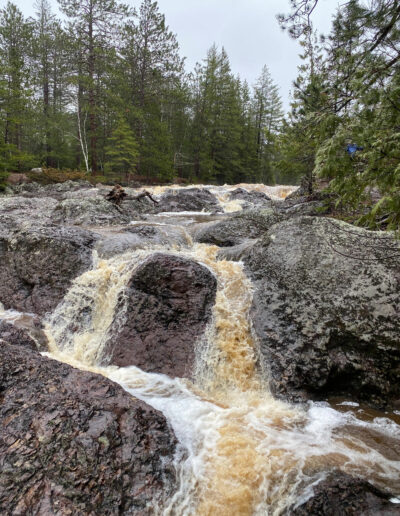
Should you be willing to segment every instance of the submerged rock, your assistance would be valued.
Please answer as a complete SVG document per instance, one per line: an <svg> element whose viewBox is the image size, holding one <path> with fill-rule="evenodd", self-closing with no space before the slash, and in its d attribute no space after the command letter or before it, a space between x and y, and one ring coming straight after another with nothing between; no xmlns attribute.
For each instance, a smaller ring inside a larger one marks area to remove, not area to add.
<svg viewBox="0 0 400 516"><path fill-rule="evenodd" d="M161 197L159 202L156 207L156 212L171 212L194 211L205 211L213 213L223 211L217 199L209 190L200 188L188 188L190 189L174 190L168 191L163 195Z"/></svg>
<svg viewBox="0 0 400 516"><path fill-rule="evenodd" d="M122 366L135 365L148 372L157 372L180 377L190 377L194 366L196 340L202 335L211 316L211 310L215 300L216 290L216 279L207 268L191 260L176 256L158 253L151 256L140 266L136 269L120 303L119 311L126 310L122 317L117 311L116 319L107 348L106 355L111 357L111 364Z"/></svg>
<svg viewBox="0 0 400 516"><path fill-rule="evenodd" d="M328 477L313 488L313 495L309 500L297 507L290 510L290 515L295 516L315 516L319 515L328 516L379 516L400 515L400 506L390 502L390 495L381 491L373 486L368 482L359 478L355 478L340 471L334 471L328 475Z"/></svg>
<svg viewBox="0 0 400 516"><path fill-rule="evenodd" d="M248 273L255 282L255 292L251 316L266 366L270 371L271 388L278 397L300 400L309 397L319 398L331 395L345 395L378 406L384 406L400 399L400 385L398 381L400 361L400 244L389 234L374 233L331 219L312 217L299 217L277 224L270 229L266 236L252 247L244 258Z"/></svg>
<svg viewBox="0 0 400 516"><path fill-rule="evenodd" d="M117 514L153 515L157 507L175 491L175 475L173 464L176 440L163 415L127 393L119 386L99 375L77 370L67 365L43 357L38 353L22 347L2 343L0 347L0 506L2 514Z"/></svg>
<svg viewBox="0 0 400 516"><path fill-rule="evenodd" d="M50 225L46 226L25 223L13 232L0 233L0 261L2 265L0 269L0 301L7 308L11 308L24 312L32 312L42 315L54 309L66 293L73 279L92 266L92 248L95 241L94 234L83 229Z"/></svg>

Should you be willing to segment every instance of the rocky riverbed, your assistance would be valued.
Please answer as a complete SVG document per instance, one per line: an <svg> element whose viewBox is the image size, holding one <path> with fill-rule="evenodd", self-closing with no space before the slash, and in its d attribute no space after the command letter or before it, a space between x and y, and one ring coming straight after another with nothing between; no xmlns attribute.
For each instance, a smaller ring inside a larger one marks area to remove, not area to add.
<svg viewBox="0 0 400 516"><path fill-rule="evenodd" d="M44 187L33 184L15 186L0 198L0 506L3 514L255 514L400 514L400 245L392 234L367 231L329 217L329 198L285 197L291 189L258 185L153 188L154 203L148 198L124 200L118 207L105 199L110 187L68 182ZM126 189L133 198L139 191Z"/></svg>

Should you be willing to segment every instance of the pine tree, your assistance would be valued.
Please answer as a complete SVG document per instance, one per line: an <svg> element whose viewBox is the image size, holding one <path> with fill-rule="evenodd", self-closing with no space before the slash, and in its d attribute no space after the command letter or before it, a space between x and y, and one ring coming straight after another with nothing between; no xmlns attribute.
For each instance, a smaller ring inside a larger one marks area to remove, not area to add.
<svg viewBox="0 0 400 516"><path fill-rule="evenodd" d="M171 32L166 24L164 15L160 13L157 3L150 0L143 0L140 6L137 23L130 23L126 26L124 36L124 45L122 49L121 73L126 83L124 94L126 101L131 106L129 110L129 119L131 127L135 129L140 148L140 157L138 165L139 174L150 176L156 176L163 180L172 179L174 173L173 166L174 157L173 140L173 123L176 111L176 99L181 89L181 81L183 70L183 61L179 55L179 47L175 35Z"/></svg>
<svg viewBox="0 0 400 516"><path fill-rule="evenodd" d="M78 135L83 152L87 143L91 172L95 176L97 172L98 166L99 104L99 85L101 85L101 74L104 70L103 60L112 58L109 53L113 46L113 40L118 33L123 18L130 14L129 9L115 0L58 0L62 11L71 21L69 29L75 40L78 67L76 71L78 91L76 93L77 97ZM89 143L83 140L83 134L87 130ZM88 120L88 127L86 128L86 115Z"/></svg>
<svg viewBox="0 0 400 516"><path fill-rule="evenodd" d="M8 2L5 8L0 10L0 60L1 64L0 71L1 75L0 80L2 95L0 102L1 138L5 146L3 150L3 161L7 167L18 170L24 169L27 164L32 161L32 157L23 152L26 136L24 132L24 126L31 115L31 78L29 72L27 52L31 35L31 24L25 20L21 12L14 4Z"/></svg>
<svg viewBox="0 0 400 516"><path fill-rule="evenodd" d="M129 181L129 175L133 173L138 161L138 144L133 133L128 124L124 119L120 118L108 141L107 145L105 149L106 160L105 171L113 177L117 177L121 180L124 178Z"/></svg>
<svg viewBox="0 0 400 516"><path fill-rule="evenodd" d="M275 137L279 133L283 119L282 103L279 95L278 88L273 81L267 66L263 66L261 74L254 87L254 110L256 133L257 180L272 184L275 180L274 167L273 163L274 159Z"/></svg>

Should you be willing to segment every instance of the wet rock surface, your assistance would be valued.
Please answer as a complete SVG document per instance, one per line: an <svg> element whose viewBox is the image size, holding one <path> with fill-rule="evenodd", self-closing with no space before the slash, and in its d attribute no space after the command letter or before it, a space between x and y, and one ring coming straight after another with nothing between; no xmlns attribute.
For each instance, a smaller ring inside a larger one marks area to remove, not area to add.
<svg viewBox="0 0 400 516"><path fill-rule="evenodd" d="M256 191L248 191L243 188L237 188L231 192L229 196L230 200L243 200L249 203L257 205L271 204L271 198L266 195L265 193Z"/></svg>
<svg viewBox="0 0 400 516"><path fill-rule="evenodd" d="M17 226L29 220L34 220L38 223L51 223L53 219L53 213L59 201L51 197L33 198L28 198L20 196L0 196L0 230L7 228L13 229Z"/></svg>
<svg viewBox="0 0 400 516"><path fill-rule="evenodd" d="M400 244L388 234L378 234L334 220L314 217L299 217L277 224L270 229L266 236L250 249L244 259L248 273L255 283L255 292L251 316L266 366L270 369L271 388L276 395L285 399L300 400L309 397L320 399L330 395L342 395L381 407L398 401L400 397L398 374L400 363Z"/></svg>
<svg viewBox="0 0 400 516"><path fill-rule="evenodd" d="M67 199L60 202L55 209L53 215L55 222L64 224L83 225L87 226L94 225L106 225L128 223L130 219L129 215L117 207L112 203L100 196L96 196L81 199L77 198Z"/></svg>
<svg viewBox="0 0 400 516"><path fill-rule="evenodd" d="M213 213L223 211L216 197L207 189L193 188L189 188L187 189L167 191L164 195L162 195L156 208L156 212L169 212L192 211L205 211Z"/></svg>
<svg viewBox="0 0 400 516"><path fill-rule="evenodd" d="M149 257L134 273L125 293L127 305L122 324L117 309L117 321L106 352L111 358L111 363L120 366L135 365L148 372L156 372L179 377L190 377L194 366L196 340L201 337L211 316L211 312L216 293L216 279L207 268L193 261L176 256L158 253ZM123 305L122 299L120 311Z"/></svg>
<svg viewBox="0 0 400 516"><path fill-rule="evenodd" d="M46 185L42 185L36 182L26 183L15 185L9 188L8 191L11 195L20 195L26 197L52 197L59 200L71 195L73 193L76 197L81 190L93 189L91 183L83 180L79 181L73 181L69 180L65 182Z"/></svg>
<svg viewBox="0 0 400 516"><path fill-rule="evenodd" d="M263 236L269 228L283 218L272 209L264 209L254 210L254 209L238 213L225 220L211 224L199 229L194 236L195 240L201 243L205 243L222 247L229 247L238 245L249 239L259 238Z"/></svg>
<svg viewBox="0 0 400 516"><path fill-rule="evenodd" d="M27 331L20 328L18 328L14 325L0 319L0 341L5 342L16 345L22 346L32 350L37 350L37 346L35 341L31 338Z"/></svg>
<svg viewBox="0 0 400 516"><path fill-rule="evenodd" d="M395 504L390 502L390 496L376 488L364 480L358 478L354 478L340 471L335 471L328 475L326 479L313 488L313 496L306 502L296 508L292 508L289 513L294 516L315 516L319 515L330 516L379 516L400 515L400 504Z"/></svg>
<svg viewBox="0 0 400 516"><path fill-rule="evenodd" d="M153 515L156 507L173 493L175 488L175 475L173 464L176 440L164 417L157 411L129 395L119 386L97 374L79 371L65 364L58 363L24 347L0 343L0 508L2 514L118 514Z"/></svg>
<svg viewBox="0 0 400 516"><path fill-rule="evenodd" d="M0 261L2 265L0 269L0 301L7 308L11 308L24 312L31 312L42 315L52 310L60 302L67 291L73 279L92 266L92 250L95 240L94 234L83 229L52 225L38 225L34 223L25 223L16 230L0 233Z"/></svg>

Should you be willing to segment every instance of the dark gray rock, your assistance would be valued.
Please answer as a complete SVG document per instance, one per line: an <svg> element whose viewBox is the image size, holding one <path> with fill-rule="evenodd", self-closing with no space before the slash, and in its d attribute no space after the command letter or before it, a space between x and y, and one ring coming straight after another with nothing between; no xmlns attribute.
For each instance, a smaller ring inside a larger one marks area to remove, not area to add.
<svg viewBox="0 0 400 516"><path fill-rule="evenodd" d="M216 197L207 189L195 188L184 189L167 191L164 195L162 195L159 202L156 207L156 212L170 212L193 211L202 211L202 210L213 213L223 211Z"/></svg>
<svg viewBox="0 0 400 516"><path fill-rule="evenodd" d="M177 440L162 414L134 398L113 382L99 375L77 370L67 365L43 357L38 353L22 347L3 343L0 347L0 510L2 514L110 514L153 515L155 508L171 496L177 487L173 462Z"/></svg>
<svg viewBox="0 0 400 516"><path fill-rule="evenodd" d="M143 224L128 225L122 228L116 228L112 231L99 229L96 230L101 237L96 244L96 249L100 257L107 259L117 254L121 254L130 250L143 249L149 246L162 246L166 249L173 247L175 245L187 245L189 241L189 236L181 227L165 225L160 226L143 223Z"/></svg>
<svg viewBox="0 0 400 516"><path fill-rule="evenodd" d="M271 198L266 195L265 193L256 191L248 191L243 188L238 188L231 192L229 196L230 200L243 200L250 204L259 205L267 205L271 204Z"/></svg>
<svg viewBox="0 0 400 516"><path fill-rule="evenodd" d="M135 365L145 371L163 373L171 376L188 377L192 375L195 358L195 341L202 335L211 316L211 310L215 300L217 282L213 274L205 267L191 260L171 255L156 253L148 258L134 273L126 291L120 302L120 309L126 303L122 325L118 309L115 327L111 330L112 337L107 346L105 356L110 357L111 364L122 366Z"/></svg>
<svg viewBox="0 0 400 516"><path fill-rule="evenodd" d="M270 227L284 217L277 213L272 209L259 209L257 210L251 210L240 212L227 219L207 226L198 230L194 235L194 239L201 243L205 243L222 247L228 247L240 245L247 240L262 237Z"/></svg>
<svg viewBox="0 0 400 516"><path fill-rule="evenodd" d="M10 189L14 195L20 195L26 197L52 197L61 201L66 195L69 195L73 192L77 192L82 189L86 189L92 188L91 182L85 181L86 180L74 181L69 180L62 183L57 183L45 185L42 185L36 182L26 183L12 186Z"/></svg>
<svg viewBox="0 0 400 516"><path fill-rule="evenodd" d="M33 220L37 223L51 223L53 219L53 214L58 202L56 199L50 197L34 198L28 198L20 196L2 196L0 199L0 231L7 226L13 229L24 222Z"/></svg>
<svg viewBox="0 0 400 516"><path fill-rule="evenodd" d="M0 232L0 300L6 308L11 308L24 312L31 312L41 315L53 310L66 293L73 279L91 267L92 263L92 250L95 240L95 234L79 228L62 227L54 225L43 226L32 223L25 223L13 232Z"/></svg>
<svg viewBox="0 0 400 516"><path fill-rule="evenodd" d="M344 395L379 406L384 406L400 399L400 385L398 378L400 367L400 245L390 234L375 233L331 219L312 217L301 217L278 223L268 231L267 235L252 247L244 258L248 273L255 283L255 292L251 316L265 362L270 371L270 381L273 392L280 397L299 400L309 397L319 398L331 395Z"/></svg>
<svg viewBox="0 0 400 516"><path fill-rule="evenodd" d="M313 488L313 496L307 501L298 507L292 509L287 513L293 516L379 516L400 515L400 506L390 502L390 495L381 491L366 481L359 478L352 477L340 471L334 471L328 475L328 477Z"/></svg>
<svg viewBox="0 0 400 516"><path fill-rule="evenodd" d="M62 224L67 224L91 226L98 225L111 225L127 223L131 220L131 217L121 209L105 199L101 196L94 197L74 198L64 200L59 203L54 211L53 217L55 222Z"/></svg>

